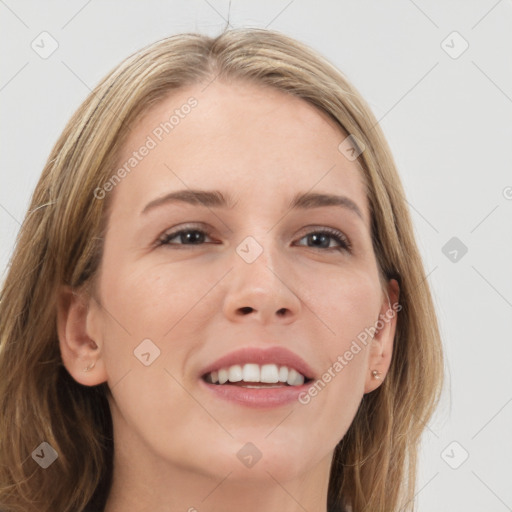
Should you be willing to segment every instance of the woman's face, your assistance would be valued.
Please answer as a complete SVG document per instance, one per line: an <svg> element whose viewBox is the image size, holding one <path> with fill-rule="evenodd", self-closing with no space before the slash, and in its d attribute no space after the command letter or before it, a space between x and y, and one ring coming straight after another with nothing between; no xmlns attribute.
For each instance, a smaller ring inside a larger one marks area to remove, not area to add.
<svg viewBox="0 0 512 512"><path fill-rule="evenodd" d="M99 201L106 193L112 201L95 299L90 302L86 322L87 335L98 345L96 368L76 378L89 385L107 381L112 393L111 406L117 446L138 458L145 457L205 475L231 475L230 479L273 475L280 482L322 466L325 475L334 448L350 426L363 395L381 383L370 374L376 368L384 376L389 364L396 320L385 321L373 341L361 334L373 326L390 307L381 286L370 233L370 217L361 170L338 147L345 137L332 121L306 102L276 90L255 85L213 82L206 89L200 85L177 91L147 113L141 122L133 126L116 169L112 189L97 194ZM234 380L223 384L206 382L211 379ZM317 391L307 392L318 379Z"/></svg>

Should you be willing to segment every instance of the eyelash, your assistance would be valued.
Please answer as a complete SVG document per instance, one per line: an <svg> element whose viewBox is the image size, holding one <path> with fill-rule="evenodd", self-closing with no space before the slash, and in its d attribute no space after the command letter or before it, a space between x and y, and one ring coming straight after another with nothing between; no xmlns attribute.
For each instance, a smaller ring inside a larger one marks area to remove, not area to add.
<svg viewBox="0 0 512 512"><path fill-rule="evenodd" d="M305 246L312 249L317 249L325 251L329 251L336 250L341 252L346 251L350 253L352 248L351 244L347 237L341 232L335 229L326 227L323 227L304 234L300 239L301 240L306 237L315 234L326 235L335 240L340 244L339 246L323 248L321 247ZM158 239L157 246L180 246L178 245L184 246L191 245L189 246L203 245L203 243L197 244L182 244L171 243L169 241L184 233L196 232L211 238L211 231L202 229L195 227L186 227L169 233L166 233Z"/></svg>

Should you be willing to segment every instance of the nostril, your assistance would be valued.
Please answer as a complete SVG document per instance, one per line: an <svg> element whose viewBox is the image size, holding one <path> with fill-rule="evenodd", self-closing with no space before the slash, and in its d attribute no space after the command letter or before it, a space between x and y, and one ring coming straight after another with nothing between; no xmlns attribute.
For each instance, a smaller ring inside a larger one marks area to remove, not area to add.
<svg viewBox="0 0 512 512"><path fill-rule="evenodd" d="M286 308L282 308L278 310L277 313L280 316L285 316L287 311L287 309Z"/></svg>
<svg viewBox="0 0 512 512"><path fill-rule="evenodd" d="M253 308L251 307L244 307L240 308L240 311L244 314L249 313L253 311Z"/></svg>

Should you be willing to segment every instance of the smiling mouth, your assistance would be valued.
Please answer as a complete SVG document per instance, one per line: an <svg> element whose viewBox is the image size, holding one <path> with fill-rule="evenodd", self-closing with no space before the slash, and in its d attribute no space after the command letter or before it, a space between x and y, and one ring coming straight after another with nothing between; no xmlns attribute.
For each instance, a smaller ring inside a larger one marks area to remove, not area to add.
<svg viewBox="0 0 512 512"><path fill-rule="evenodd" d="M294 387L309 383L312 379L306 377L293 368L285 365L248 363L243 365L234 365L209 372L201 377L207 383L222 386L229 385L254 389L260 389Z"/></svg>

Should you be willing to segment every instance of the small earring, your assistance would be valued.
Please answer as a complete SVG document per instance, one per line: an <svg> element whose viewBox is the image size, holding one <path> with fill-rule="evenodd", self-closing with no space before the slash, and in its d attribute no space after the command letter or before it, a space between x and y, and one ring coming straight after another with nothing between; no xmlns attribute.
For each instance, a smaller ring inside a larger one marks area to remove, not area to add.
<svg viewBox="0 0 512 512"><path fill-rule="evenodd" d="M83 369L84 372L88 372L89 371L95 367L95 362L92 362L90 365Z"/></svg>
<svg viewBox="0 0 512 512"><path fill-rule="evenodd" d="M371 373L372 377L377 380L380 380L380 372L376 370L373 370Z"/></svg>

